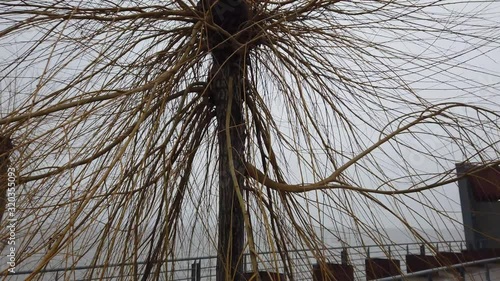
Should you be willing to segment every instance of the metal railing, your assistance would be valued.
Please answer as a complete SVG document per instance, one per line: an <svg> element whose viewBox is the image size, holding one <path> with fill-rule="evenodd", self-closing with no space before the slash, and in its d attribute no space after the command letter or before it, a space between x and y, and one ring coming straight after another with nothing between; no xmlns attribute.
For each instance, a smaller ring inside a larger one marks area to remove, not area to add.
<svg viewBox="0 0 500 281"><path fill-rule="evenodd" d="M463 250L464 241L442 241L442 242L416 243L387 244L383 245L367 245L347 247L335 247L320 249L319 250L325 258L325 262L341 263L341 252L345 250L348 254L348 261L353 267L356 280L366 280L365 265L365 259L371 257L398 259L402 261L401 272L406 272L405 254L420 253L422 245L432 252L437 252L438 250L457 251ZM140 261L135 263L123 263L89 266L81 266L53 268L48 268L40 271L37 275L38 280L83 280L87 281L96 280L131 280L142 277L146 261ZM159 280L192 281L211 281L215 279L217 256L205 256L201 257L191 257L160 261L155 263L162 263ZM275 252L259 252L259 270L267 270L275 272L286 273L289 280L312 280L312 265L318 263L317 256L309 249L287 251L290 263L285 271L285 264L278 258L279 254ZM9 274L8 280L24 280L25 276L34 273L28 270ZM246 270L251 271L250 260L247 253L244 260ZM132 273L135 267L137 274ZM92 276L88 275L93 270Z"/></svg>

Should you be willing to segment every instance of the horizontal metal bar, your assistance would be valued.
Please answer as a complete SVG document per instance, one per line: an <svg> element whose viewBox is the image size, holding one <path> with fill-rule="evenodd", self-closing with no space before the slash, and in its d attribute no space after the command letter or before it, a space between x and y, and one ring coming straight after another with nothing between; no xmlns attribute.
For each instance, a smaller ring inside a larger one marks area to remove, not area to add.
<svg viewBox="0 0 500 281"><path fill-rule="evenodd" d="M486 259L467 262L446 266L439 267L411 273L388 277L372 280L373 281L390 281L408 279L406 278L424 276L441 271L448 270L456 268L462 268L470 266L477 265L493 263L500 261L500 257L495 257L497 258L492 258Z"/></svg>

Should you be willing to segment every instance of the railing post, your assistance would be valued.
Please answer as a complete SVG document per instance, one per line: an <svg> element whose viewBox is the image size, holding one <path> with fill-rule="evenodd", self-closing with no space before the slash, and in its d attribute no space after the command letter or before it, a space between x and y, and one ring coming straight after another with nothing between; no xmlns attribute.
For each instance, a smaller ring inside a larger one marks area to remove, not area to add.
<svg viewBox="0 0 500 281"><path fill-rule="evenodd" d="M200 281L201 279L201 260L199 260L197 264L197 273L196 278L197 276L197 281Z"/></svg>
<svg viewBox="0 0 500 281"><path fill-rule="evenodd" d="M195 260L192 264L191 267L191 281L200 281L201 277L201 263Z"/></svg>
<svg viewBox="0 0 500 281"><path fill-rule="evenodd" d="M490 267L489 264L485 264L484 268L485 270L485 281L491 281L490 271Z"/></svg>
<svg viewBox="0 0 500 281"><path fill-rule="evenodd" d="M466 274L465 269L462 265L458 270L460 275L463 281L464 279L465 281L465 272Z"/></svg>
<svg viewBox="0 0 500 281"><path fill-rule="evenodd" d="M343 248L343 250L341 252L341 264L344 265L348 265L348 259L349 261L348 255L347 248Z"/></svg>
<svg viewBox="0 0 500 281"><path fill-rule="evenodd" d="M421 244L423 245L420 245L420 254L421 256L425 256L425 244Z"/></svg>
<svg viewBox="0 0 500 281"><path fill-rule="evenodd" d="M250 255L246 253L244 254L243 255L243 272L248 272L248 261L247 263L248 255Z"/></svg>

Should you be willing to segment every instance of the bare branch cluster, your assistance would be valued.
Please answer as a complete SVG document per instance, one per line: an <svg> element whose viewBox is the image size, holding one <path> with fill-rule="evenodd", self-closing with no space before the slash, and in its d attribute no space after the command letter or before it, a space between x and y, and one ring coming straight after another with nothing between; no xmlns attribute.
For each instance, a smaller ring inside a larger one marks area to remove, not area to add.
<svg viewBox="0 0 500 281"><path fill-rule="evenodd" d="M500 48L499 4L495 1L420 0L416 1L247 0L250 16L238 33L229 35L191 1L95 0L16 0L0 2L0 134L14 139L11 162L19 173L18 205L19 263L30 264L37 271L61 261L65 266L122 263L121 274L138 275L143 268L125 265L146 259L163 260L176 256L213 253L216 242L217 163L218 159L216 112L208 90L213 82L213 52L221 46L208 43L207 34L218 32L231 51L244 57L245 93L242 103L247 127L245 209L250 215L257 249L274 251L284 265L292 266L286 251L305 247L324 258L319 228L347 245L368 239L378 244L388 240L376 225L391 225L385 218L407 227L416 239L429 239L417 229L435 227L436 221L451 228L461 227L455 214L457 196L452 195L455 163L465 161L498 166L500 157L500 74L495 60ZM90 277L106 277L115 269L103 268L85 273ZM161 266L153 267L154 276L160 276Z"/></svg>

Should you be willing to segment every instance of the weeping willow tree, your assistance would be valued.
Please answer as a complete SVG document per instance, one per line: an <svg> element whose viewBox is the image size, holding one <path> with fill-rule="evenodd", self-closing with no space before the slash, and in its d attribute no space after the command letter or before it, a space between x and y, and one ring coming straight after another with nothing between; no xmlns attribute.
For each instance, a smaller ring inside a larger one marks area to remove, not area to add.
<svg viewBox="0 0 500 281"><path fill-rule="evenodd" d="M246 271L281 271L294 281L298 264L309 261L293 250L306 249L319 261L331 260L327 245L347 246L386 243L394 239L384 230L391 226L404 229L413 242L444 238L444 233L462 229L457 199L455 163L464 161L489 166L499 165L500 153L500 77L495 59L499 54L500 22L497 16L500 5L494 1L344 1L320 0L256 1L222 0L197 3L190 0L30 1L2 1L0 5L1 91L0 135L11 137L10 164L17 171L16 204L17 270L33 270L27 280L38 278L40 271L52 267L67 267L65 278L76 279L75 265L89 265L84 278L174 279L174 269L166 267L167 261L181 257L217 254L217 280L242 280L244 253L249 253L251 266ZM437 237L431 237L428 230L435 230Z"/></svg>

